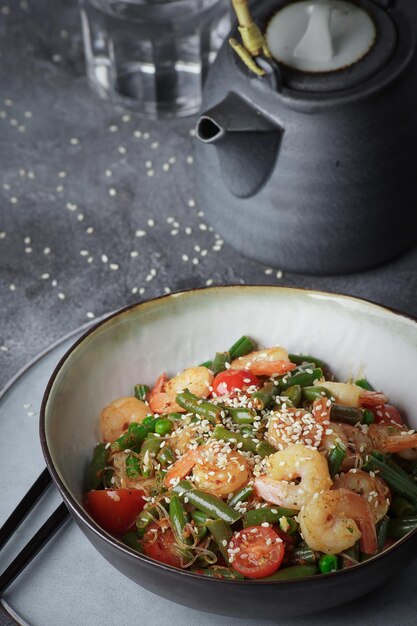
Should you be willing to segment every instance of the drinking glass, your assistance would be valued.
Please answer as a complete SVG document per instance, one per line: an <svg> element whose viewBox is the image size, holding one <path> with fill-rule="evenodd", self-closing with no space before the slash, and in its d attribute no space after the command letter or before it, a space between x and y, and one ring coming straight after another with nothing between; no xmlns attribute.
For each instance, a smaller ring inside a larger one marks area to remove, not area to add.
<svg viewBox="0 0 417 626"><path fill-rule="evenodd" d="M158 118L192 115L200 109L202 85L208 69L229 29L230 23L229 0L80 0L84 44L88 79L98 94L121 108L135 111L147 117Z"/></svg>

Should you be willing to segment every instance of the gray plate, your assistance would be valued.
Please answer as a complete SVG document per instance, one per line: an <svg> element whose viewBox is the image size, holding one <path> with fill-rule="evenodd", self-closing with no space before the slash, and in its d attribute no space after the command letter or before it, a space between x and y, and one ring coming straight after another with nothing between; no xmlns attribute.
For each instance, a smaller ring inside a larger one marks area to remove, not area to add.
<svg viewBox="0 0 417 626"><path fill-rule="evenodd" d="M229 626L247 624L261 624L256 620L242 620L204 614L164 600L142 589L110 566L93 548L71 520L53 539L9 588L2 599L3 607L21 623L33 626L97 626L117 624L144 624L152 622L155 626L178 624L182 626ZM32 362L4 391L0 400L0 462L1 490L0 525L4 521L44 467L38 436L38 415L43 392L49 377L60 358L89 325L60 341ZM309 626L326 622L338 625L361 626L396 622L405 625L415 624L417 612L417 561L387 586L349 606L340 607L322 614L284 621L286 625ZM61 501L55 488L51 488L5 548L1 560L2 571ZM280 609L277 605L277 621ZM266 626L273 623L261 622Z"/></svg>

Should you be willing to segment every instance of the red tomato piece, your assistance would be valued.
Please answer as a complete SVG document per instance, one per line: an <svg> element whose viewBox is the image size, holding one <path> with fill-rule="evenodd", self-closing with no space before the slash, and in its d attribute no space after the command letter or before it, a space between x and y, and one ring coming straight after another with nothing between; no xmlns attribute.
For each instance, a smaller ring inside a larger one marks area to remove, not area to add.
<svg viewBox="0 0 417 626"><path fill-rule="evenodd" d="M216 375L212 383L213 391L213 396L222 396L226 395L232 397L237 396L239 392L244 391L251 386L255 386L259 387L259 381L258 377L248 370L233 370L229 369Z"/></svg>
<svg viewBox="0 0 417 626"><path fill-rule="evenodd" d="M181 566L181 561L180 557L175 550L175 538L173 532L169 527L165 527L154 521L149 527L143 538L143 548L144 554L156 560L169 565L180 568Z"/></svg>
<svg viewBox="0 0 417 626"><path fill-rule="evenodd" d="M377 423L394 421L400 425L404 425L404 421L399 411L394 406L387 404L378 406L374 407L370 407L370 409L374 415L376 424Z"/></svg>
<svg viewBox="0 0 417 626"><path fill-rule="evenodd" d="M228 552L231 559L231 565L236 571L248 578L255 579L266 577L277 571L283 561L285 550L284 543L277 533L272 527L257 526L253 526L244 529L234 534L228 546ZM235 552L236 548L240 550Z"/></svg>
<svg viewBox="0 0 417 626"><path fill-rule="evenodd" d="M133 489L106 489L104 490L96 490L88 492L86 498L86 509L100 526L109 533L116 534L124 534L134 525L136 518L143 508L145 503L143 490Z"/></svg>

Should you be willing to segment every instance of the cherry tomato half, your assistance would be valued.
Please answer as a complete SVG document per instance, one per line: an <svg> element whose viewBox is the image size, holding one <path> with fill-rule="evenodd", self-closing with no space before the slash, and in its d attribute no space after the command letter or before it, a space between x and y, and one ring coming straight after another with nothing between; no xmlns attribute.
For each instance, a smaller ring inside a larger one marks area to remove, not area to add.
<svg viewBox="0 0 417 626"><path fill-rule="evenodd" d="M272 527L253 526L244 529L234 534L228 546L229 555L233 554L232 566L236 571L249 578L254 579L266 577L274 573L280 566L284 557L285 548L282 540ZM232 552L239 547L239 552Z"/></svg>
<svg viewBox="0 0 417 626"><path fill-rule="evenodd" d="M175 538L172 530L168 527L161 526L161 524L154 522L149 527L143 538L143 548L144 554L163 563L176 567L181 567L181 559L175 551Z"/></svg>
<svg viewBox="0 0 417 626"><path fill-rule="evenodd" d="M374 415L376 424L377 423L394 421L400 425L404 425L404 421L399 411L394 406L386 404L379 406L375 407L371 407L370 409Z"/></svg>
<svg viewBox="0 0 417 626"><path fill-rule="evenodd" d="M213 395L218 396L222 396L227 395L233 397L237 395L239 391L244 391L251 386L259 386L259 378L248 370L233 370L229 369L216 375L212 383L213 391Z"/></svg>
<svg viewBox="0 0 417 626"><path fill-rule="evenodd" d="M136 518L143 508L145 503L143 499L144 492L136 489L107 489L103 490L96 490L88 492L86 498L86 508L96 522L108 532L114 534L124 534L134 525Z"/></svg>

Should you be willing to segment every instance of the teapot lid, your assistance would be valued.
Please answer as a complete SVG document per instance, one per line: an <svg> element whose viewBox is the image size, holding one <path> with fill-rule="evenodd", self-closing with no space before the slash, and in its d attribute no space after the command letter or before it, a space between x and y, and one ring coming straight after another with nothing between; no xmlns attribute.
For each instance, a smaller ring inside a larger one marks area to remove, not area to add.
<svg viewBox="0 0 417 626"><path fill-rule="evenodd" d="M285 88L299 92L312 92L330 97L336 92L345 91L365 84L388 65L396 50L402 33L390 8L391 4L382 0L273 0L273 9L269 2L259 6L255 19L259 21L274 61L279 69L280 80Z"/></svg>
<svg viewBox="0 0 417 626"><path fill-rule="evenodd" d="M272 55L276 60L295 70L306 72L330 72L340 70L356 63L368 53L375 43L377 36L376 27L368 12L359 6L345 0L302 0L286 6L276 13L269 22L266 33L267 42Z"/></svg>

